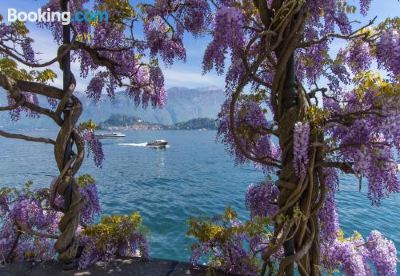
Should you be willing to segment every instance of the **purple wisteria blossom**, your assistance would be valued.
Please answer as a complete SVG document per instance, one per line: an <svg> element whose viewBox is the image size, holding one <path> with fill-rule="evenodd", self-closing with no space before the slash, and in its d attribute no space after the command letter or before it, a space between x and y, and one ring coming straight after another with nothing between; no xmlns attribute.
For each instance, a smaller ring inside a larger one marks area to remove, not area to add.
<svg viewBox="0 0 400 276"><path fill-rule="evenodd" d="M367 70L370 66L373 60L372 55L371 57L370 47L368 43L361 40L357 41L356 39L350 46L348 50L347 62L350 66L354 74L355 73L356 74L361 71Z"/></svg>
<svg viewBox="0 0 400 276"><path fill-rule="evenodd" d="M397 275L397 251L393 242L387 239L379 232L375 230L371 232L367 240L366 246L369 251L369 256L372 261L375 265L378 275L385 275L392 276Z"/></svg>
<svg viewBox="0 0 400 276"><path fill-rule="evenodd" d="M203 69L205 72L211 70L214 66L218 74L223 74L226 52L230 49L234 49L243 45L244 41L243 22L244 18L242 11L236 7L224 6L218 10L214 19L213 41L208 46L204 54Z"/></svg>
<svg viewBox="0 0 400 276"><path fill-rule="evenodd" d="M384 31L377 45L377 60L380 67L385 69L389 71L392 75L395 78L400 75L400 31L396 29L391 29Z"/></svg>
<svg viewBox="0 0 400 276"><path fill-rule="evenodd" d="M101 167L105 157L103 151L102 144L98 138L95 135L93 130L84 130L82 134L83 137L87 144L88 156L93 153L93 158L94 162L97 167Z"/></svg>
<svg viewBox="0 0 400 276"><path fill-rule="evenodd" d="M93 223L96 216L100 214L101 210L100 204L98 196L97 185L93 182L91 183L85 184L81 186L79 190L81 194L85 201L85 204L83 209L81 213L81 225L88 225Z"/></svg>
<svg viewBox="0 0 400 276"><path fill-rule="evenodd" d="M325 169L325 184L327 188L327 194L326 199L322 207L319 212L319 218L321 225L321 231L320 235L323 242L331 242L338 237L339 229L339 220L337 210L335 195L338 188L339 182L339 177L337 172L333 169Z"/></svg>
<svg viewBox="0 0 400 276"><path fill-rule="evenodd" d="M254 185L255 184L249 185L246 195L245 203L247 208L250 212L250 217L253 218L257 216L262 217L270 217L274 215L278 210L278 202L277 202L279 194L279 190L277 186L270 182L265 182Z"/></svg>
<svg viewBox="0 0 400 276"><path fill-rule="evenodd" d="M307 167L309 160L308 152L310 141L310 124L306 123L299 122L295 124L293 138L293 154L294 156L293 161L293 165L296 175L300 176L304 176L307 171Z"/></svg>

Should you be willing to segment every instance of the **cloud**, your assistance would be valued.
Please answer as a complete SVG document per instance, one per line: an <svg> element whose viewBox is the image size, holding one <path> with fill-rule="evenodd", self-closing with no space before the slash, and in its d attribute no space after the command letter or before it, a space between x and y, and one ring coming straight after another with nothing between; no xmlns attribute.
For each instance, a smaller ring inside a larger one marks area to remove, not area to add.
<svg viewBox="0 0 400 276"><path fill-rule="evenodd" d="M188 70L184 68L177 69L165 68L163 72L164 72L167 89L174 86L184 86L190 88L194 88L211 86L222 87L224 86L224 78L213 73L208 73L210 74L203 75L199 72L193 69L192 70Z"/></svg>

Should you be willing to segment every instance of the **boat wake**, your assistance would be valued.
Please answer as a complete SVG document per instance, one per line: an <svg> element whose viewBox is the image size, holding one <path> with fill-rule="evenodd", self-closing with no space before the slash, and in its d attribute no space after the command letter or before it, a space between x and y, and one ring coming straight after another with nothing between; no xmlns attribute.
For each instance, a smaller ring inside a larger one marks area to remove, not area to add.
<svg viewBox="0 0 400 276"><path fill-rule="evenodd" d="M147 142L143 142L145 143L120 143L117 145L124 146L139 147L145 147L147 146Z"/></svg>
<svg viewBox="0 0 400 276"><path fill-rule="evenodd" d="M169 145L162 146L152 145L148 145L148 143L146 142L144 143L120 143L117 145L122 146L138 147L142 147L157 148L168 148L171 146Z"/></svg>

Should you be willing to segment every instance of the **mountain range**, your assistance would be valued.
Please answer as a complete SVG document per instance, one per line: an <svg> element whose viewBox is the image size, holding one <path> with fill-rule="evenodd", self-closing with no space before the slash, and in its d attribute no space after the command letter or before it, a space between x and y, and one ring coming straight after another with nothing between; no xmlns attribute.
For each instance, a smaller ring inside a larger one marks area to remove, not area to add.
<svg viewBox="0 0 400 276"><path fill-rule="evenodd" d="M102 122L108 119L111 115L116 113L125 115L138 117L147 122L165 125L171 125L197 118L216 118L225 97L223 90L215 88L204 88L192 89L181 87L174 87L167 91L168 97L167 104L161 109L153 109L150 105L147 109L135 106L134 102L130 99L122 92L117 93L113 101L104 96L98 103L94 103L82 93L77 92L76 94L81 100L83 104L84 110L81 117L82 121L92 119L97 122ZM9 115L5 112L0 112L0 126L7 128L51 128L55 126L49 119L45 118L34 119L24 118L17 122L11 122ZM0 106L6 105L6 98L0 94ZM41 104L45 106L45 100Z"/></svg>

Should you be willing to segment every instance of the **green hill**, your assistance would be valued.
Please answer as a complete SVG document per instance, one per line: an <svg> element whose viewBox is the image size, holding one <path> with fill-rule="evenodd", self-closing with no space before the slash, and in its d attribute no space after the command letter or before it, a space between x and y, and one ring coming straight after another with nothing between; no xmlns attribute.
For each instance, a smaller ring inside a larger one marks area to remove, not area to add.
<svg viewBox="0 0 400 276"><path fill-rule="evenodd" d="M217 128L216 120L215 119L203 118L195 118L197 119L192 119L188 121L184 122L177 123L172 126L171 129L182 130L194 130L203 129L212 130L216 130Z"/></svg>

